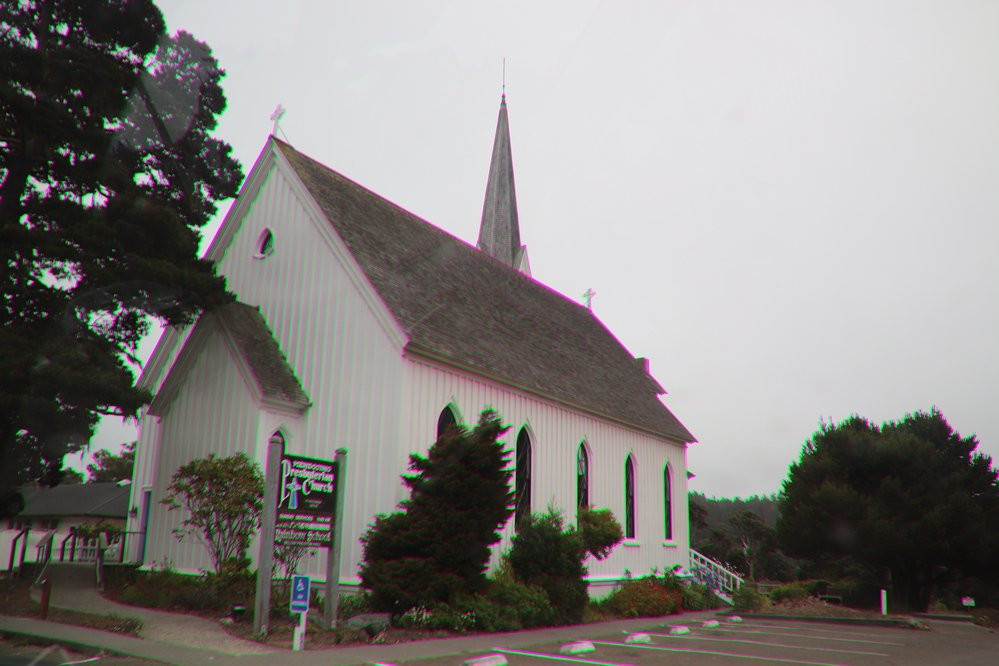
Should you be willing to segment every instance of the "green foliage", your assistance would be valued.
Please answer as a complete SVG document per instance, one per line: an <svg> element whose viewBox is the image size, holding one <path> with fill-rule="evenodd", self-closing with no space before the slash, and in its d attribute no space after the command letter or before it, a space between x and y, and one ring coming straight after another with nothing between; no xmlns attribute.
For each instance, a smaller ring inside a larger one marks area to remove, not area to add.
<svg viewBox="0 0 999 666"><path fill-rule="evenodd" d="M975 453L978 440L955 433L942 414L934 409L878 426L856 416L836 425L824 424L803 447L800 460L792 465L783 487L778 535L786 552L797 557L853 563L865 577L891 587L895 604L921 611L927 607L934 587L967 574L995 578L994 564L999 553L999 477L988 456Z"/></svg>
<svg viewBox="0 0 999 666"><path fill-rule="evenodd" d="M652 617L678 613L682 608L682 592L678 589L669 589L662 581L652 576L628 581L606 598L597 604L600 609L608 611L619 617Z"/></svg>
<svg viewBox="0 0 999 666"><path fill-rule="evenodd" d="M429 606L416 606L400 616L398 622L403 627L429 630L503 632L550 625L554 616L554 611L544 590L511 581L494 581L490 582L488 590L485 594L459 595L450 603L440 603Z"/></svg>
<svg viewBox="0 0 999 666"><path fill-rule="evenodd" d="M198 576L180 574L169 568L153 571L122 572L113 580L109 579L109 591L125 604L182 612L228 612L236 603L251 604L255 593L255 575L235 562L223 575L205 574ZM283 609L287 609L287 598Z"/></svg>
<svg viewBox="0 0 999 666"><path fill-rule="evenodd" d="M362 538L364 558L360 571L361 584L372 593L375 606L398 615L418 605L427 610L452 601L459 595L473 595L485 590L490 547L499 540L498 529L507 522L512 512L513 495L510 491L509 453L497 439L506 431L495 412L487 410L481 414L478 425L470 432L462 427L448 429L430 449L426 457L413 454L410 458L410 470L416 473L402 477L410 492L410 498L401 503L402 511L378 517Z"/></svg>
<svg viewBox="0 0 999 666"><path fill-rule="evenodd" d="M583 507L578 511L578 532L585 550L599 560L605 559L614 547L622 541L624 536L621 525L615 518L610 509L592 509Z"/></svg>
<svg viewBox="0 0 999 666"><path fill-rule="evenodd" d="M372 598L370 594L362 591L352 594L342 594L339 598L338 603L337 614L340 619L348 619L357 615L371 612L375 609Z"/></svg>
<svg viewBox="0 0 999 666"><path fill-rule="evenodd" d="M242 452L226 458L219 458L212 454L208 458L196 459L182 466L174 473L165 498L161 502L171 510L184 511L182 527L174 530L175 537L182 540L191 536L204 545L208 552L215 572L221 574L235 566L237 570L243 561L251 538L259 527L264 481L257 465Z"/></svg>
<svg viewBox="0 0 999 666"><path fill-rule="evenodd" d="M733 600L733 605L736 610L742 612L757 610L766 606L768 602L767 597L756 589L755 585L749 584L742 584L732 596Z"/></svg>
<svg viewBox="0 0 999 666"><path fill-rule="evenodd" d="M769 517L776 521L776 500L771 497L751 497L745 500L710 499L692 492L690 497L691 515L697 515L699 524L692 524L693 533L692 544L694 548L715 560L724 563L751 580L763 579L788 580L792 574L790 562L780 551L775 531Z"/></svg>
<svg viewBox="0 0 999 666"><path fill-rule="evenodd" d="M99 482L116 482L132 478L137 442L130 442L122 445L120 454L113 454L106 450L96 451L93 455L94 463L87 465L88 477L88 482L94 483Z"/></svg>
<svg viewBox="0 0 999 666"><path fill-rule="evenodd" d="M61 472L62 476L58 483L61 485L76 485L84 483L84 477L82 473L70 468L64 468Z"/></svg>
<svg viewBox="0 0 999 666"><path fill-rule="evenodd" d="M227 144L210 136L226 103L220 84L223 73L206 45L183 32L168 36L161 13L150 0L123 2L4 2L0 33L0 277L0 461L0 511L16 510L16 487L29 481L57 484L62 457L86 446L102 414L134 416L150 396L134 387L134 358L152 316L167 324L187 323L200 311L231 299L210 262L198 258L199 231L215 213L217 202L235 195L243 175Z"/></svg>
<svg viewBox="0 0 999 666"><path fill-rule="evenodd" d="M472 630L475 626L475 616L472 610L458 611L444 602L430 607L419 605L412 607L398 617L398 625L404 628L428 630L439 630L463 633Z"/></svg>
<svg viewBox="0 0 999 666"><path fill-rule="evenodd" d="M537 586L545 590L554 609L556 624L577 623L581 621L588 597L585 578L586 570L583 561L587 552L578 532L573 528L565 529L563 516L552 507L544 514L533 514L524 520L518 532L514 537L508 557L516 579L526 584Z"/></svg>
<svg viewBox="0 0 999 666"><path fill-rule="evenodd" d="M682 608L687 611L695 611L715 609L723 606L724 602L711 590L706 585L695 582L690 582L681 587L682 603Z"/></svg>
<svg viewBox="0 0 999 666"><path fill-rule="evenodd" d="M485 598L499 607L512 610L516 622L508 628L488 628L481 625L483 631L496 631L525 629L551 625L555 618L555 612L545 590L539 587L526 585L515 581L492 580Z"/></svg>
<svg viewBox="0 0 999 666"><path fill-rule="evenodd" d="M811 596L807 588L801 583L796 582L778 586L770 591L768 595L771 602L775 604L786 602L794 602L803 600Z"/></svg>
<svg viewBox="0 0 999 666"><path fill-rule="evenodd" d="M121 539L124 533L123 527L117 524L102 519L96 523L78 525L72 528L73 533L82 538L93 538L103 534L106 539L108 544L114 543Z"/></svg>

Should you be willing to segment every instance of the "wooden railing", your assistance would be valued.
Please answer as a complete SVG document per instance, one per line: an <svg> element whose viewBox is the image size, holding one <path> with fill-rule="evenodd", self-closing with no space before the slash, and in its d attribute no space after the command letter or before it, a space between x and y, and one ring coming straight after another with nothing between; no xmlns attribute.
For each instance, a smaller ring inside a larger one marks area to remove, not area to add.
<svg viewBox="0 0 999 666"><path fill-rule="evenodd" d="M731 604L733 595L744 582L743 578L720 563L690 548L690 572L697 581L706 585L725 601Z"/></svg>

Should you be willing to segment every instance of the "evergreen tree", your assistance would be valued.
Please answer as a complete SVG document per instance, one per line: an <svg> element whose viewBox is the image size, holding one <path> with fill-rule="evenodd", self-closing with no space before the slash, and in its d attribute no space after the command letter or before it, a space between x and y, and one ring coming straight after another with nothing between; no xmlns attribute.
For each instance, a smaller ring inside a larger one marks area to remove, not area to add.
<svg viewBox="0 0 999 666"><path fill-rule="evenodd" d="M101 415L132 416L150 397L135 389L133 367L137 345L149 328L149 315L171 325L187 323L200 311L231 299L210 263L198 259L199 230L215 212L217 201L234 196L243 175L227 144L209 136L226 102L219 83L223 73L207 47L184 32L168 37L160 12L150 0L64 1L25 0L0 3L0 364L0 512L18 511L17 485L34 479L57 484L63 456L87 444Z"/></svg>
<svg viewBox="0 0 999 666"><path fill-rule="evenodd" d="M94 453L93 457L94 463L87 465L88 483L105 482L116 482L128 479L132 479L137 441L122 445L120 454L113 454L105 450L100 450Z"/></svg>
<svg viewBox="0 0 999 666"><path fill-rule="evenodd" d="M464 427L449 428L429 450L427 456L411 454L409 468L414 474L402 476L411 497L400 504L402 511L378 517L363 537L364 559L360 572L361 584L372 592L377 608L399 614L416 605L451 601L459 594L472 594L484 591L491 546L501 538L497 531L512 515L513 495L510 488L509 452L498 439L506 430L495 412L487 410L481 414L478 425L470 432Z"/></svg>
<svg viewBox="0 0 999 666"><path fill-rule="evenodd" d="M872 582L890 587L896 600L914 610L926 610L935 587L964 575L995 579L995 563L999 557L999 475L988 456L975 452L978 440L955 433L942 414L935 409L929 413L921 412L878 426L856 416L836 425L824 425L803 448L800 460L791 467L782 491L778 536L786 552L794 556L863 567Z"/></svg>

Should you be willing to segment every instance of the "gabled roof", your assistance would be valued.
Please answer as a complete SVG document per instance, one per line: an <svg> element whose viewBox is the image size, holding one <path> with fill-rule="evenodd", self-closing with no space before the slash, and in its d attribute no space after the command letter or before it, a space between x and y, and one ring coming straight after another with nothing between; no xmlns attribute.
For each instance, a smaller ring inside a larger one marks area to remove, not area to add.
<svg viewBox="0 0 999 666"><path fill-rule="evenodd" d="M19 515L25 517L53 517L74 516L112 518L125 518L128 511L130 488L128 484L121 486L113 482L102 482L86 484L62 485L51 487L31 487L21 490L25 506Z"/></svg>
<svg viewBox="0 0 999 666"><path fill-rule="evenodd" d="M249 372L250 378L256 387L259 399L268 404L289 408L301 412L310 406L310 400L258 309L240 302L233 302L207 312L200 318L176 363L185 363L183 356L195 353L192 348L197 347L197 340L215 325L231 340L235 353ZM183 373L171 372L149 407L149 413L160 414L171 401Z"/></svg>
<svg viewBox="0 0 999 666"><path fill-rule="evenodd" d="M696 439L658 399L656 385L638 362L589 310L397 206L276 139L272 138L408 337L407 351L431 357L676 441L692 442Z"/></svg>
<svg viewBox="0 0 999 666"><path fill-rule="evenodd" d="M309 406L310 401L261 314L256 308L236 301L217 309L212 312L231 336L241 356L251 371L265 400L285 402L303 409Z"/></svg>

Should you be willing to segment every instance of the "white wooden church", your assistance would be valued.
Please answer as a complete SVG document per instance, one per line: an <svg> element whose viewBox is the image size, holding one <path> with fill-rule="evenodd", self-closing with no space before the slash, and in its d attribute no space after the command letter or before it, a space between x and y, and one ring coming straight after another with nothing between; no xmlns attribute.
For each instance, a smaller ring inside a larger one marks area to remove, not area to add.
<svg viewBox="0 0 999 666"><path fill-rule="evenodd" d="M196 541L179 542L171 533L182 517L159 504L174 471L192 458L245 452L263 465L269 438L279 432L289 454L331 459L337 447L349 450L340 582L355 587L362 553L359 538L378 513L391 512L406 495L400 479L411 452L425 452L450 422L475 424L482 409L493 408L510 427L506 442L513 451L517 514L558 506L571 522L579 505L610 508L626 530L626 539L606 561L588 563L593 593L625 576L689 562L686 446L696 440L661 401L665 391L649 373L647 360L634 357L588 309L532 279L526 249L520 238L505 97L500 107L478 243L475 247L406 211L273 137L269 138L208 251L238 301L201 317L191 328L165 331L139 382L156 396L142 416L128 530L142 534L131 542L129 557L149 567L168 565L191 572L210 567L205 551ZM324 579L325 553L305 563L306 573ZM496 552L508 547L516 522L511 518Z"/></svg>

